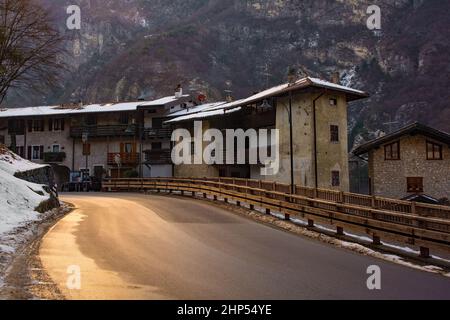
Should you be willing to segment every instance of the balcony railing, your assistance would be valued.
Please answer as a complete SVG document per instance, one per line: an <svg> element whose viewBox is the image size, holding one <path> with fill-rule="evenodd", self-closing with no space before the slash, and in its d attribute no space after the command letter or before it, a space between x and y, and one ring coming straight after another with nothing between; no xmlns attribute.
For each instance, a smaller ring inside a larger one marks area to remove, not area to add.
<svg viewBox="0 0 450 320"><path fill-rule="evenodd" d="M145 162L146 164L155 165L172 164L171 155L171 150L166 149L168 150L151 150L145 151Z"/></svg>
<svg viewBox="0 0 450 320"><path fill-rule="evenodd" d="M70 134L72 138L82 138L83 134L87 133L89 138L108 137L121 136L128 137L132 137L136 135L137 129L136 125L97 125L93 126L81 126L71 127Z"/></svg>
<svg viewBox="0 0 450 320"><path fill-rule="evenodd" d="M43 154L44 158L44 162L49 163L59 163L63 162L66 158L66 153L64 152L47 152Z"/></svg>
<svg viewBox="0 0 450 320"><path fill-rule="evenodd" d="M144 139L170 139L172 132L171 128L148 128L144 129Z"/></svg>
<svg viewBox="0 0 450 320"><path fill-rule="evenodd" d="M108 165L117 166L119 162L121 166L135 166L139 164L139 154L137 153L108 153Z"/></svg>

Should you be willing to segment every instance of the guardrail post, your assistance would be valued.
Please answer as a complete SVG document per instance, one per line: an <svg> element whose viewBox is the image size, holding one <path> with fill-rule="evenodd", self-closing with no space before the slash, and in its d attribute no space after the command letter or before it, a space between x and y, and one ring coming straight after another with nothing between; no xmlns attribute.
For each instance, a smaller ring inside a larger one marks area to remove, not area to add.
<svg viewBox="0 0 450 320"><path fill-rule="evenodd" d="M379 236L375 235L374 234L372 238L373 242L373 245L377 245L377 246L382 244L381 242L381 238Z"/></svg>
<svg viewBox="0 0 450 320"><path fill-rule="evenodd" d="M314 228L315 226L315 224L313 220L312 219L308 219L308 227L310 228Z"/></svg>
<svg viewBox="0 0 450 320"><path fill-rule="evenodd" d="M227 203L228 203L228 199L226 198L224 198L224 202Z"/></svg>
<svg viewBox="0 0 450 320"><path fill-rule="evenodd" d="M270 209L266 209L266 215L271 215L271 210Z"/></svg>
<svg viewBox="0 0 450 320"><path fill-rule="evenodd" d="M214 201L217 201L217 195L214 195L213 197Z"/></svg>
<svg viewBox="0 0 450 320"><path fill-rule="evenodd" d="M250 210L252 210L252 212L255 208L253 204L250 204Z"/></svg>
<svg viewBox="0 0 450 320"><path fill-rule="evenodd" d="M427 259L431 257L430 254L430 252L429 248L424 247L420 247L420 257L425 258Z"/></svg>
<svg viewBox="0 0 450 320"><path fill-rule="evenodd" d="M286 213L285 212L285 216L284 220L286 221L290 221L290 214Z"/></svg>
<svg viewBox="0 0 450 320"><path fill-rule="evenodd" d="M207 194L205 193L203 193L203 198L207 199L205 198L207 198Z"/></svg>
<svg viewBox="0 0 450 320"><path fill-rule="evenodd" d="M338 236L342 236L344 235L344 231L343 227L339 227L339 225L336 230L336 232Z"/></svg>
<svg viewBox="0 0 450 320"><path fill-rule="evenodd" d="M236 204L239 208L241 206L241 202L239 201L237 201Z"/></svg>

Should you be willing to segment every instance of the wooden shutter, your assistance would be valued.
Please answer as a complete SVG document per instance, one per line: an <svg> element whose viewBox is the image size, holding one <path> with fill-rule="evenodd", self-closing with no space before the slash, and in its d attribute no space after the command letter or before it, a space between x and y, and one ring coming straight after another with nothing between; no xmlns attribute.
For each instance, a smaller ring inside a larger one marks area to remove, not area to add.
<svg viewBox="0 0 450 320"><path fill-rule="evenodd" d="M60 127L61 131L63 131L65 130L65 119L61 119L60 122L61 120L61 129Z"/></svg>
<svg viewBox="0 0 450 320"><path fill-rule="evenodd" d="M28 128L28 132L32 132L33 130L33 122L32 120L28 120L27 123Z"/></svg>
<svg viewBox="0 0 450 320"><path fill-rule="evenodd" d="M39 155L39 159L42 160L44 159L44 146L40 146Z"/></svg>
<svg viewBox="0 0 450 320"><path fill-rule="evenodd" d="M30 146L28 146L27 155L28 160L31 160L32 158L32 147Z"/></svg>
<svg viewBox="0 0 450 320"><path fill-rule="evenodd" d="M49 119L48 125L49 131L53 131L53 119Z"/></svg>

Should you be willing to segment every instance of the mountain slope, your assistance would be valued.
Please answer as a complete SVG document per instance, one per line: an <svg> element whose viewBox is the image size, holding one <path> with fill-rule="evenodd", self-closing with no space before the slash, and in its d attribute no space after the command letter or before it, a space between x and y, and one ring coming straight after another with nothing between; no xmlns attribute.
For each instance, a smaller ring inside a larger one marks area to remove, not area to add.
<svg viewBox="0 0 450 320"><path fill-rule="evenodd" d="M223 98L224 89L231 89L237 98L285 80L288 66L293 66L310 75L328 78L333 71L340 71L345 84L368 91L372 94L371 99L354 104L350 111L350 130L352 142L370 138L377 129L387 131L416 119L443 130L450 131L450 55L450 23L448 17L450 2L433 0L404 0L379 2L382 12L382 33L374 33L366 28L366 9L373 1L297 0L250 0L246 1L190 0L163 1L157 0L84 0L78 1L82 11L82 28L78 31L65 31L65 7L74 1L64 0L36 0L48 5L55 14L55 21L71 39L67 44L70 54L67 58L73 69L62 84L46 97L31 96L20 99L20 104L38 104L80 100L88 102L104 102L118 100L131 100L143 95L153 97L171 94L178 83L194 94L205 92L211 100ZM8 104L15 105L19 100L11 95Z"/></svg>

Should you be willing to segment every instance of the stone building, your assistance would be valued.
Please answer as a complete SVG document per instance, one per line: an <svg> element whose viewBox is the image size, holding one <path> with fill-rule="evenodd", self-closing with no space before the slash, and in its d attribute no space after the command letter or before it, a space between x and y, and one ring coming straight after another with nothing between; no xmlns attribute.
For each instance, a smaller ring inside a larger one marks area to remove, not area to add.
<svg viewBox="0 0 450 320"><path fill-rule="evenodd" d="M450 134L428 127L419 123L414 123L395 132L369 142L355 149L353 153L358 156L368 155L370 192L374 195L402 199L417 195L427 196L435 199L450 198Z"/></svg>
<svg viewBox="0 0 450 320"><path fill-rule="evenodd" d="M167 97L152 101L86 105L75 104L55 106L5 109L0 109L0 141L21 156L37 163L49 164L54 168L56 182L60 185L69 181L71 174L95 176L101 179L106 176L123 177L126 172L136 172L143 177L164 177L173 175L173 167L170 156L171 140L171 130L163 126L166 115L186 108L190 103L190 97L177 92L176 96Z"/></svg>
<svg viewBox="0 0 450 320"><path fill-rule="evenodd" d="M239 165L233 164L202 165L196 164L184 164L175 166L175 175L180 177L195 176L237 177L276 181L291 184L291 178L296 185L349 191L349 183L347 120L348 102L366 98L367 94L361 91L319 79L309 77L277 86L240 100L205 107L201 106L191 109L188 114L180 114L167 122L175 128L184 128L193 131L195 121L202 121L203 129L214 128L224 131L228 129L279 129L279 139L280 169L275 175L261 176L260 165L250 164ZM294 168L292 177L291 172L291 127L292 135ZM292 121L290 121L290 112L292 108ZM248 141L246 147L248 153Z"/></svg>

